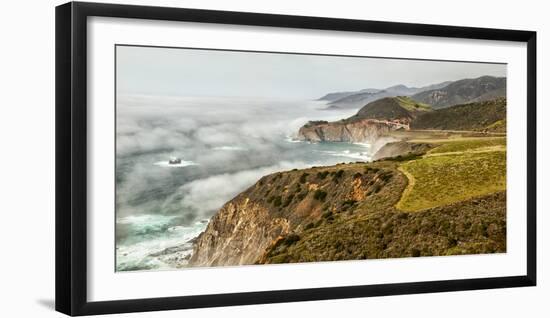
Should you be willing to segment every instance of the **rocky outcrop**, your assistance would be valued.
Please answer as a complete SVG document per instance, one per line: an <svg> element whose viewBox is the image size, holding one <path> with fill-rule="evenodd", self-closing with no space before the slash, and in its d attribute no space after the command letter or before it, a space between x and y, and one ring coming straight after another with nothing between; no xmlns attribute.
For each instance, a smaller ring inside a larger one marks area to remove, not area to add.
<svg viewBox="0 0 550 318"><path fill-rule="evenodd" d="M253 264L261 255L264 250L277 238L288 233L291 225L287 219L271 216L266 208L256 203L252 202L246 196L240 196L225 205L210 222L205 231L198 237L190 263L194 266L211 266L234 265Z"/></svg>
<svg viewBox="0 0 550 318"><path fill-rule="evenodd" d="M205 231L197 239L188 266L220 266L369 259L399 257L506 252L506 199L504 191L413 212L403 212L396 207L409 180L398 168L401 160L383 160L368 164L357 163L282 172L263 177L254 185L226 204L211 220Z"/></svg>
<svg viewBox="0 0 550 318"><path fill-rule="evenodd" d="M310 121L306 125L302 126L298 132L298 139L313 142L327 141L332 142L364 142L373 143L381 136L393 130L403 129L408 130L411 121L421 114L431 111L431 108L427 105L416 102L405 96L397 96L399 97L384 98L377 100L366 105L359 110L356 115L349 118L334 122L320 121Z"/></svg>
<svg viewBox="0 0 550 318"><path fill-rule="evenodd" d="M306 141L317 142L325 141L336 142L373 142L381 136L392 130L404 127L398 123L392 123L385 121L381 121L370 119L363 119L365 120L332 122L311 122L301 127L298 133L298 139Z"/></svg>
<svg viewBox="0 0 550 318"><path fill-rule="evenodd" d="M391 142L387 143L378 150L373 157L373 160L377 160L381 159L394 157L401 156L401 157L411 155L420 155L424 153L433 148L433 144L419 143L414 143L403 141L398 141L396 142Z"/></svg>
<svg viewBox="0 0 550 318"><path fill-rule="evenodd" d="M384 169L365 169L365 164L350 164L289 171L265 176L254 185L224 205L211 220L205 230L195 241L192 257L189 261L188 266L223 266L252 264L270 262L269 251L283 244L299 240L299 235L314 225L319 225L324 221L335 220L332 215L351 208L355 204L364 203L372 206L379 196L392 192L393 199L383 199L386 204L393 204L399 197L400 190L394 192L392 187L383 187L392 181L393 187L404 188L405 184L404 178Z"/></svg>

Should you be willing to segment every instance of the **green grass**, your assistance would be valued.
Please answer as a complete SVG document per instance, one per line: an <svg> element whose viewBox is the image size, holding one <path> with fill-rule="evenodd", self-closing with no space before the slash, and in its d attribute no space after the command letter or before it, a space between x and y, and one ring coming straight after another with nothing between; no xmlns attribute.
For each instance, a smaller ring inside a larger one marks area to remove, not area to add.
<svg viewBox="0 0 550 318"><path fill-rule="evenodd" d="M502 146L506 146L506 137L495 137L493 138L464 139L451 140L442 142L441 141L441 145L435 148L428 152L428 154L444 153L451 152L460 152L469 150L473 150L485 147Z"/></svg>
<svg viewBox="0 0 550 318"><path fill-rule="evenodd" d="M431 106L423 103L417 102L408 97L402 96L401 96L396 97L396 98L400 105L404 108L410 111L428 111L432 110Z"/></svg>
<svg viewBox="0 0 550 318"><path fill-rule="evenodd" d="M501 191L506 189L506 151L492 151L488 152L468 153L427 157L417 160L404 163L400 168L414 178L413 185L404 192L403 196L395 207L405 211L416 211L464 200L472 197ZM452 144L451 152L463 147L459 144Z"/></svg>

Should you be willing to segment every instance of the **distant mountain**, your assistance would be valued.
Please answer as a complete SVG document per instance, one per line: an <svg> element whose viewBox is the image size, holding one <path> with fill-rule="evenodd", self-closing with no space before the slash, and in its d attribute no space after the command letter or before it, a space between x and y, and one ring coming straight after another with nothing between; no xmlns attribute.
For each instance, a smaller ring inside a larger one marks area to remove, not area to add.
<svg viewBox="0 0 550 318"><path fill-rule="evenodd" d="M380 91L381 90L377 89L367 88L368 89L363 89L359 91L343 92L336 92L327 94L317 100L324 101L332 101L330 102L337 100L347 97L351 95L362 93L376 93Z"/></svg>
<svg viewBox="0 0 550 318"><path fill-rule="evenodd" d="M418 116L410 123L411 130L420 129L443 130L458 130L479 131L502 132L506 131L506 98L498 98L493 100L472 103L461 105L457 105L425 113Z"/></svg>
<svg viewBox="0 0 550 318"><path fill-rule="evenodd" d="M401 84L402 85L397 85L390 87L389 87L384 90L390 93L395 94L398 96L406 96L411 95L417 93L421 89L417 88L412 88Z"/></svg>
<svg viewBox="0 0 550 318"><path fill-rule="evenodd" d="M352 94L342 98L333 101L329 103L329 109L342 109L359 108L372 101L383 98L388 97L392 97L396 95L396 93L389 92L385 90L381 90L373 93L368 92Z"/></svg>
<svg viewBox="0 0 550 318"><path fill-rule="evenodd" d="M434 109L438 109L460 104L485 101L499 97L506 97L506 77L501 77L483 76L475 79L466 79L455 81L444 87L428 90L414 94L410 97L419 102L430 104Z"/></svg>
<svg viewBox="0 0 550 318"><path fill-rule="evenodd" d="M426 90L430 90L442 88L451 83L448 81L446 82L440 83L418 88L414 87L408 87L402 84L389 87L381 90L371 89L367 89L352 93L348 92L339 96L340 98L335 95L330 96L334 99L330 99L329 108L345 109L354 108L359 108L375 100L388 97L405 96L409 96ZM327 96L332 94L328 94Z"/></svg>
<svg viewBox="0 0 550 318"><path fill-rule="evenodd" d="M333 93L329 93L318 99L320 101L333 101L358 93L356 92L335 92Z"/></svg>

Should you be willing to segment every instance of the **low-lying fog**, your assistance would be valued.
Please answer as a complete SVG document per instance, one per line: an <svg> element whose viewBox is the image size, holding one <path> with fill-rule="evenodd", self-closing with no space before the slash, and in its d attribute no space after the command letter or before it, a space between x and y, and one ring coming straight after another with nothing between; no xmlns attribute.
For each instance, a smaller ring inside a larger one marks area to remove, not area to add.
<svg viewBox="0 0 550 318"><path fill-rule="evenodd" d="M326 111L324 102L229 98L197 98L134 96L120 96L117 101L116 173L117 197L117 268L121 270L128 269L146 269L162 267L158 259L151 259L148 255L187 241L202 231L210 217L226 202L256 182L260 177L273 172L318 165L331 165L339 162L366 161L372 155L369 145L328 143L313 144L292 140L300 126L310 120L335 120L351 116L356 110ZM181 163L169 165L168 160L175 157L181 159Z"/></svg>

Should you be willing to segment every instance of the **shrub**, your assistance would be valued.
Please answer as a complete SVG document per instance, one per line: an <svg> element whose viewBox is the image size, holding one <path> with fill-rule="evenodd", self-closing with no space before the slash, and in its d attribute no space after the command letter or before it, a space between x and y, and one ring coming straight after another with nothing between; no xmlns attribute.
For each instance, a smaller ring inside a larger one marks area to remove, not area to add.
<svg viewBox="0 0 550 318"><path fill-rule="evenodd" d="M420 250L414 248L414 249L411 250L411 253L412 257L417 257L421 256L421 254Z"/></svg>
<svg viewBox="0 0 550 318"><path fill-rule="evenodd" d="M292 233L285 237L282 243L283 244L287 246L289 246L299 241L300 240L300 236L296 234Z"/></svg>
<svg viewBox="0 0 550 318"><path fill-rule="evenodd" d="M333 216L333 213L330 211L325 212L322 216L323 218L327 219Z"/></svg>
<svg viewBox="0 0 550 318"><path fill-rule="evenodd" d="M396 162L408 161L422 158L422 155L417 154L413 153L407 153L407 154L395 156L395 157L386 158L386 160L391 161L398 161Z"/></svg>
<svg viewBox="0 0 550 318"><path fill-rule="evenodd" d="M341 241L336 241L333 246L336 250L338 252L342 251L344 247L344 246Z"/></svg>
<svg viewBox="0 0 550 318"><path fill-rule="evenodd" d="M299 182L303 184L304 183L307 181L307 178L309 174L307 173L303 173L300 177Z"/></svg>
<svg viewBox="0 0 550 318"><path fill-rule="evenodd" d="M327 171L321 171L323 172L318 172L316 176L317 176L318 179L322 180L326 178L326 176L330 173Z"/></svg>
<svg viewBox="0 0 550 318"><path fill-rule="evenodd" d="M372 167L366 166L365 167L365 173L369 173L371 172L375 173L379 171L381 169Z"/></svg>
<svg viewBox="0 0 550 318"><path fill-rule="evenodd" d="M274 206L277 207L279 207L282 203L282 201L281 196L275 196L272 201Z"/></svg>
<svg viewBox="0 0 550 318"><path fill-rule="evenodd" d="M458 240L456 238L450 237L448 239L448 245L449 247L453 247L457 246Z"/></svg>
<svg viewBox="0 0 550 318"><path fill-rule="evenodd" d="M393 176L394 175L390 172L385 172L381 174L379 175L381 176L379 176L381 180L385 182L392 178Z"/></svg>
<svg viewBox="0 0 550 318"><path fill-rule="evenodd" d="M275 256L271 258L271 262L275 264L286 263L288 263L289 257L287 254L281 254L276 256Z"/></svg>
<svg viewBox="0 0 550 318"><path fill-rule="evenodd" d="M362 174L358 172L354 174L353 177L354 179L358 179L362 177Z"/></svg>
<svg viewBox="0 0 550 318"><path fill-rule="evenodd" d="M297 195L297 199L300 201L301 201L307 196L308 192L307 190L305 191L304 191Z"/></svg>
<svg viewBox="0 0 550 318"><path fill-rule="evenodd" d="M320 189L317 189L314 193L314 199L320 201L324 201L328 193Z"/></svg>
<svg viewBox="0 0 550 318"><path fill-rule="evenodd" d="M308 230L314 228L315 226L316 225L312 222L308 223L304 228L304 230Z"/></svg>
<svg viewBox="0 0 550 318"><path fill-rule="evenodd" d="M348 200L347 200L343 202L344 207L345 206L354 205L356 202L357 204L357 201L352 199Z"/></svg>
<svg viewBox="0 0 550 318"><path fill-rule="evenodd" d="M381 185L377 183L372 186L372 190L371 193L378 193L381 189Z"/></svg>
<svg viewBox="0 0 550 318"><path fill-rule="evenodd" d="M287 207L292 201L294 198L294 194L290 194L286 199L283 205L283 207Z"/></svg>

